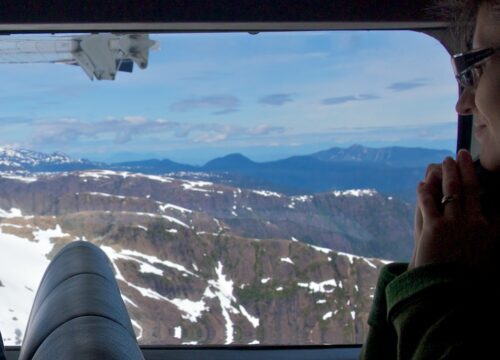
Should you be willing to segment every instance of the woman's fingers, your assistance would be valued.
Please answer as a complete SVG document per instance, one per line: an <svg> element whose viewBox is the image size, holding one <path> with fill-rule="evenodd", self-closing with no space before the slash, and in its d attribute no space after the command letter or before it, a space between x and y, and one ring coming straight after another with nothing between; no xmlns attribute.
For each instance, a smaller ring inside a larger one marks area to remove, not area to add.
<svg viewBox="0 0 500 360"><path fill-rule="evenodd" d="M422 231L423 225L423 221L422 212L419 206L416 207L415 216L415 235L417 239L420 235Z"/></svg>
<svg viewBox="0 0 500 360"><path fill-rule="evenodd" d="M437 182L439 183L439 187L441 187L442 175L442 164L431 164L427 167L425 176L424 181L428 183L431 182Z"/></svg>
<svg viewBox="0 0 500 360"><path fill-rule="evenodd" d="M470 215L476 215L481 214L480 197L480 190L478 180L475 171L472 158L469 152L461 149L457 156L458 167L461 179L464 212Z"/></svg>
<svg viewBox="0 0 500 360"><path fill-rule="evenodd" d="M418 200L415 218L415 247L409 269L432 263L456 263L475 266L479 269L489 269L492 262L487 261L493 252L494 239L490 225L481 214L479 195L479 187L472 160L468 152L461 151L457 156L457 162L450 157L445 159L441 166L431 165L427 170L425 178L417 187ZM476 239L483 239L480 241L470 241Z"/></svg>
<svg viewBox="0 0 500 360"><path fill-rule="evenodd" d="M423 224L429 224L433 222L440 217L441 217L441 213L437 205L436 196L436 188L431 184L424 182L420 182L417 188L418 202L418 206L421 212L422 220Z"/></svg>
<svg viewBox="0 0 500 360"><path fill-rule="evenodd" d="M442 164L432 164L428 166L426 174L424 181L428 186L428 190L430 191L438 205L441 200L442 196Z"/></svg>
<svg viewBox="0 0 500 360"><path fill-rule="evenodd" d="M408 269L412 269L415 267L415 263L417 258L417 253L419 246L419 242L421 237L423 226L423 221L422 212L419 205L417 204L415 212L414 236L415 241L412 256L409 265Z"/></svg>
<svg viewBox="0 0 500 360"><path fill-rule="evenodd" d="M451 157L447 157L443 162L443 178L442 185L443 199L448 198L452 200L445 202L442 204L445 217L452 218L457 218L461 213L461 203L460 198L462 194L461 187L461 183L460 176L458 170L457 163Z"/></svg>
<svg viewBox="0 0 500 360"><path fill-rule="evenodd" d="M425 178L417 187L417 201L416 226L416 230L422 229L424 221L440 216L439 208L438 204L442 196L442 164L430 164L427 169Z"/></svg>

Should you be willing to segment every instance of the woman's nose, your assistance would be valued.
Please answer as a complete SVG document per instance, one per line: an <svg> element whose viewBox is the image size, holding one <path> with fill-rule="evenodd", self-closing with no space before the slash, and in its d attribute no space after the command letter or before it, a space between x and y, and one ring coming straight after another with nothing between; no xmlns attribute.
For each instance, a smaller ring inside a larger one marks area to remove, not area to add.
<svg viewBox="0 0 500 360"><path fill-rule="evenodd" d="M472 87L468 87L463 89L456 104L456 112L460 115L471 115L473 114L473 110L475 107L475 89L471 88Z"/></svg>

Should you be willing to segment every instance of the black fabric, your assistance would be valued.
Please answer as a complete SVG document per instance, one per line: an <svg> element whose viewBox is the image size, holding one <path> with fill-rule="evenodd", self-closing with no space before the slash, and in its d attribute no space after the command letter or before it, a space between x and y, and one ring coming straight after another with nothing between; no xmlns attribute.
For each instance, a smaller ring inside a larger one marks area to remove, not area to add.
<svg viewBox="0 0 500 360"><path fill-rule="evenodd" d="M97 247L88 242L78 241L65 246L54 258L44 274L32 308L20 354L19 360L97 359L108 360L120 359L125 360L138 360L143 358L137 343L131 322L106 255Z"/></svg>
<svg viewBox="0 0 500 360"><path fill-rule="evenodd" d="M480 197L481 206L484 214L491 219L497 218L499 215L499 209L498 205L500 201L500 187L497 185L500 184L500 172L492 172L485 169L481 164L479 160L476 160L474 164L481 190Z"/></svg>
<svg viewBox="0 0 500 360"><path fill-rule="evenodd" d="M4 345L3 342L3 338L1 332L0 333L0 360L6 360L5 353Z"/></svg>
<svg viewBox="0 0 500 360"><path fill-rule="evenodd" d="M109 261L104 253L98 248L91 243L79 241L80 242L73 242L68 244L56 254L45 272L40 285L34 300L28 322L30 324L33 316L38 310L41 304L52 290L65 280L76 275L85 274L95 274L106 277L113 283L115 283L113 273L109 265Z"/></svg>
<svg viewBox="0 0 500 360"><path fill-rule="evenodd" d="M32 358L32 360L62 359L69 360L99 360L103 359L110 360L143 359L139 348L131 338L123 326L101 317L86 316L70 320L59 327L45 339Z"/></svg>

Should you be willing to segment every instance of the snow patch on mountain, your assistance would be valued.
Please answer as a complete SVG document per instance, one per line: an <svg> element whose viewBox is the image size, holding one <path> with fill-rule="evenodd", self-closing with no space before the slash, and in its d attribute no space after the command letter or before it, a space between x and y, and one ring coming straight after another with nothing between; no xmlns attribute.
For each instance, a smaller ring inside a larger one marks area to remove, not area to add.
<svg viewBox="0 0 500 360"><path fill-rule="evenodd" d="M225 321L226 335L225 344L231 344L234 340L234 324L231 318L230 314L241 314L255 327L259 326L260 322L258 318L252 316L248 312L242 305L235 307L237 301L233 294L234 282L231 280L227 279L223 272L223 265L219 260L217 268L215 270L217 277L216 279L208 281L209 286L206 290L206 293L213 297L217 297L220 303L223 317Z"/></svg>
<svg viewBox="0 0 500 360"><path fill-rule="evenodd" d="M305 202L310 201L314 198L313 197L312 195L301 195L299 196L291 196L290 199L295 202Z"/></svg>
<svg viewBox="0 0 500 360"><path fill-rule="evenodd" d="M23 228L23 226L15 224L7 223L2 223L1 222L0 227L11 227L19 229Z"/></svg>
<svg viewBox="0 0 500 360"><path fill-rule="evenodd" d="M326 320L332 317L333 313L334 312L330 311L323 315L322 319L325 320Z"/></svg>
<svg viewBox="0 0 500 360"><path fill-rule="evenodd" d="M92 196L112 197L120 199L126 199L126 197L124 196L111 194L107 193L97 192L89 192L87 193L82 193L84 194L88 194Z"/></svg>
<svg viewBox="0 0 500 360"><path fill-rule="evenodd" d="M30 183L35 182L39 180L39 178L34 176L15 172L0 172L0 178L6 179L15 180L27 183Z"/></svg>
<svg viewBox="0 0 500 360"><path fill-rule="evenodd" d="M377 194L377 191L372 189L351 189L349 190L338 191L333 191L334 196L339 197L348 197L346 196L356 197L369 196L371 197Z"/></svg>
<svg viewBox="0 0 500 360"><path fill-rule="evenodd" d="M186 228L189 228L189 226L176 218L170 216L151 213L137 212L122 211L119 213L125 214L129 214L138 216L142 216L154 218L162 218Z"/></svg>
<svg viewBox="0 0 500 360"><path fill-rule="evenodd" d="M251 315L250 315L244 307L240 305L239 308L239 309L241 312L247 319L252 325L255 329L256 328L260 325L260 321L258 318Z"/></svg>
<svg viewBox="0 0 500 360"><path fill-rule="evenodd" d="M115 270L115 276L117 280L122 281L127 285L139 292L142 296L154 299L168 302L176 306L179 310L185 314L183 317L195 323L201 315L203 311L209 311L203 300L199 301L193 301L189 299L183 299L177 298L171 299L166 297L151 289L138 286L126 280L119 268L115 260L124 259L113 248L106 246L101 246L101 248L107 255L110 259Z"/></svg>
<svg viewBox="0 0 500 360"><path fill-rule="evenodd" d="M129 298L122 294L121 295L121 296L125 303L127 303L131 305L136 308L138 308L138 305Z"/></svg>
<svg viewBox="0 0 500 360"><path fill-rule="evenodd" d="M53 245L50 240L53 238L61 238L66 237L71 235L63 232L59 224L53 229L47 229L45 230L39 229L33 232L34 239L45 254L51 253L49 252L52 251Z"/></svg>
<svg viewBox="0 0 500 360"><path fill-rule="evenodd" d="M225 319L226 335L226 339L225 343L229 344L233 343L234 339L234 325L232 321L230 316L230 312L236 314L240 312L230 304L236 301L236 299L233 294L233 281L226 279L226 277L223 273L223 265L219 260L218 266L215 270L217 275L217 280L209 280L209 284L215 289L214 294L219 300L222 311L223 318Z"/></svg>
<svg viewBox="0 0 500 360"><path fill-rule="evenodd" d="M174 328L174 338L181 339L182 337L182 327L180 326L178 326Z"/></svg>
<svg viewBox="0 0 500 360"><path fill-rule="evenodd" d="M290 258L286 257L287 258L281 258L280 261L283 262L289 263L293 265L294 263Z"/></svg>
<svg viewBox="0 0 500 360"><path fill-rule="evenodd" d="M170 209L176 210L182 213L192 213L192 210L185 208L184 208L180 206L167 203L168 204L164 204L160 202L158 202L160 211L165 212L165 210Z"/></svg>
<svg viewBox="0 0 500 360"><path fill-rule="evenodd" d="M138 173L132 173L123 171L101 170L92 170L86 171L79 172L79 177L84 178L92 178L96 180L105 179L109 179L114 176L117 177L122 177L123 179L130 178L142 178L164 183L170 183L174 181L174 179L167 177L153 175L149 175Z"/></svg>
<svg viewBox="0 0 500 360"><path fill-rule="evenodd" d="M134 328L136 328L138 331L138 333L136 333L136 337L138 340L142 338L143 334L143 329L137 321L133 319L131 319L131 322Z"/></svg>
<svg viewBox="0 0 500 360"><path fill-rule="evenodd" d="M122 250L121 253L123 255L135 258L142 258L146 260L151 264L160 264L187 274L193 276L197 277L197 275L188 270L183 266L167 260L162 260L157 258L156 256L146 255L136 251L130 250Z"/></svg>
<svg viewBox="0 0 500 360"><path fill-rule="evenodd" d="M16 208L12 208L8 211L4 210L5 209L0 209L0 218L12 218L21 217L23 216L21 210Z"/></svg>
<svg viewBox="0 0 500 360"><path fill-rule="evenodd" d="M337 286L337 282L335 279L332 279L321 282L316 282L312 281L308 283L298 283L297 285L300 287L307 288L311 294L314 293L333 293L333 292L338 285Z"/></svg>
<svg viewBox="0 0 500 360"><path fill-rule="evenodd" d="M262 190L252 190L252 192L258 195L260 195L266 197L276 197L280 198L283 196L280 194L275 192Z"/></svg>
<svg viewBox="0 0 500 360"><path fill-rule="evenodd" d="M164 183L169 183L174 181L175 180L169 177L157 176L153 175L137 174L138 175L144 178L146 178L150 180L156 181Z"/></svg>
<svg viewBox="0 0 500 360"><path fill-rule="evenodd" d="M214 184L212 182L200 181L183 181L183 182L182 186L184 190L188 190L202 192L208 192L211 190L204 189L204 187L211 186Z"/></svg>
<svg viewBox="0 0 500 360"><path fill-rule="evenodd" d="M389 260L369 258L352 254L343 252L337 252L337 255L347 257L350 263L352 264L354 263L354 259L361 260L368 264L369 266L373 268L377 268L373 261L378 261L382 263L383 264L388 264L394 262Z"/></svg>
<svg viewBox="0 0 500 360"><path fill-rule="evenodd" d="M127 250L123 250L119 252L112 248L107 246L101 246L101 248L108 256L111 260L116 272L116 278L124 282L132 288L140 292L142 296L148 297L153 299L166 301L176 306L180 311L184 313L183 318L195 323L201 317L203 312L210 310L205 302L205 298L218 298L220 306L225 323L226 337L225 343L230 344L234 342L234 324L230 314L236 315L241 314L255 327L259 326L259 319L251 315L242 305L238 304L236 299L233 294L233 288L234 282L228 279L223 272L223 264L219 261L215 270L216 278L208 281L208 285L199 301L177 298L171 299L162 295L155 291L150 289L138 286L126 280L118 268L117 260L127 260L141 263L141 266L146 265L153 266L150 264L146 264L136 257L144 258L153 263L164 262L152 256L141 254L135 251ZM151 268L145 267L141 267L142 270L146 269L151 271ZM181 267L185 272L192 273Z"/></svg>
<svg viewBox="0 0 500 360"><path fill-rule="evenodd" d="M47 256L52 250L54 245L50 239L67 236L58 224L54 229L38 229L33 231L34 241L15 235L4 232L0 226L0 248L2 252L2 261L0 261L0 303L0 328L6 345L20 345L31 309L34 298L42 277L49 263Z"/></svg>
<svg viewBox="0 0 500 360"><path fill-rule="evenodd" d="M367 264L373 268L377 268L371 261L366 258L363 258L363 261L367 263Z"/></svg>
<svg viewBox="0 0 500 360"><path fill-rule="evenodd" d="M154 256L148 255L132 250L123 249L119 252L112 248L107 246L101 246L101 249L113 260L123 260L135 262L140 265L140 272L145 273L150 273L158 275L163 277L163 270L153 265L162 265L169 268L176 270L189 275L197 277L197 275L192 272L188 270L183 266L173 262L166 260L162 260ZM120 276L119 280L123 280L123 276Z"/></svg>
<svg viewBox="0 0 500 360"><path fill-rule="evenodd" d="M308 244L306 245L312 248L317 251L327 254L332 253L333 251L332 249L321 247L313 245Z"/></svg>

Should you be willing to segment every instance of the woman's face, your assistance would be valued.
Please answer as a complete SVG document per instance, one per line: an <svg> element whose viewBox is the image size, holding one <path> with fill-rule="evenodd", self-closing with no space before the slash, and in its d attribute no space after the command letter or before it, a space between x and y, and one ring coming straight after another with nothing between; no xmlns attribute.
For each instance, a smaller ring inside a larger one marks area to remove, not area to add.
<svg viewBox="0 0 500 360"><path fill-rule="evenodd" d="M456 108L458 113L465 115L473 114L475 118L474 134L480 145L480 158L482 166L489 170L500 170L500 54L497 53L486 62L483 68L483 72L475 89L471 88L465 89L458 102ZM500 47L500 10L496 10L497 14L493 15L493 9L491 4L483 4L479 11L473 41L473 48L477 49L489 47Z"/></svg>

